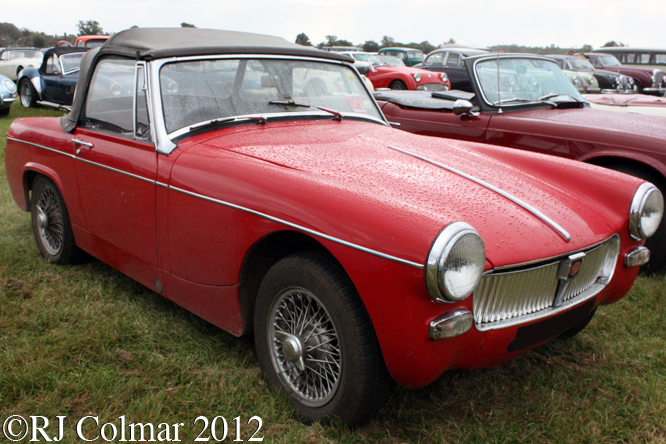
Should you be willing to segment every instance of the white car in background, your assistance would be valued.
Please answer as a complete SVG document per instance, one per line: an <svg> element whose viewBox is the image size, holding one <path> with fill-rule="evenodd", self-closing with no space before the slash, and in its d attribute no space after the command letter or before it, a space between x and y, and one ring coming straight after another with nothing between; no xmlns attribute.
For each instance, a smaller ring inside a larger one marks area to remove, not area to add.
<svg viewBox="0 0 666 444"><path fill-rule="evenodd" d="M0 52L0 74L4 75L16 82L19 72L23 69L29 67L35 67L37 68L42 65L43 53L42 49L36 48L6 48Z"/></svg>
<svg viewBox="0 0 666 444"><path fill-rule="evenodd" d="M584 97L591 105L594 108L612 111L651 115L666 117L666 98L642 94L589 94Z"/></svg>

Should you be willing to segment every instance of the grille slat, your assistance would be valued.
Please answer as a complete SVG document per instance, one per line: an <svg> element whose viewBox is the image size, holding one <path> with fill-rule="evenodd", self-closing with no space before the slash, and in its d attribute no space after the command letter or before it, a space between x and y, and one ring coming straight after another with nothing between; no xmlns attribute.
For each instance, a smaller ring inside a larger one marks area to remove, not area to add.
<svg viewBox="0 0 666 444"><path fill-rule="evenodd" d="M550 315L556 308L554 304L559 285L564 285L558 279L557 274L560 262L569 256L513 270L503 270L485 275L474 293L474 318L478 329L484 330L512 325ZM564 291L561 304L569 305L593 296L605 286L605 281L601 283L600 278L612 244L618 240L614 237L586 251L579 271L574 277L570 278ZM613 252L617 259L618 252L616 248Z"/></svg>

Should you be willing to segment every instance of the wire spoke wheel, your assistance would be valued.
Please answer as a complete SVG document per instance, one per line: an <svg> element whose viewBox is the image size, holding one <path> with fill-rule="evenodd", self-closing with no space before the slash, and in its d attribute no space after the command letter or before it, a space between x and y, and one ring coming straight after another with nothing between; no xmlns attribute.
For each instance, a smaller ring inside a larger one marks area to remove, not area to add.
<svg viewBox="0 0 666 444"><path fill-rule="evenodd" d="M327 310L313 293L305 289L296 287L286 289L276 297L270 313L269 338L273 341L269 348L273 363L282 382L293 391L293 395L297 396L302 404L312 407L317 407L327 404L334 395L339 384L342 365L342 357L337 330Z"/></svg>
<svg viewBox="0 0 666 444"><path fill-rule="evenodd" d="M52 188L48 187L43 190L38 199L36 208L38 213L37 217L38 231L44 247L50 255L54 256L58 254L63 247L64 235L64 226L61 206Z"/></svg>

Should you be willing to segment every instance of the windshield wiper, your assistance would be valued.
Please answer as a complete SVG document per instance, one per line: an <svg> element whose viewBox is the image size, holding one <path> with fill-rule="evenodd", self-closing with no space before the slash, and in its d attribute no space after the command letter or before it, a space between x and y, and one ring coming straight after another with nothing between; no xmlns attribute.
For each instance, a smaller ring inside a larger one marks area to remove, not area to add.
<svg viewBox="0 0 666 444"><path fill-rule="evenodd" d="M315 105L308 104L300 102L290 101L280 101L274 100L276 101L270 101L267 103L274 105L279 105L301 107L311 107L334 115L338 121L342 121L343 117L342 113L336 110L331 109Z"/></svg>
<svg viewBox="0 0 666 444"><path fill-rule="evenodd" d="M494 102L493 101L493 105L499 105L507 103L517 102L522 103L532 102L533 100L525 98L515 97L513 98L508 99L504 99Z"/></svg>
<svg viewBox="0 0 666 444"><path fill-rule="evenodd" d="M576 102L581 102L580 100L573 96L569 94L565 93L551 93L546 95L539 98L538 100L544 100L560 96L566 96L572 99Z"/></svg>
<svg viewBox="0 0 666 444"><path fill-rule="evenodd" d="M228 123L241 120L252 120L257 121L262 124L265 124L267 121L266 117L260 116L244 116L240 117L231 117L219 119L215 119L208 121L189 126L189 131L193 131L193 130L208 126L220 124L224 123Z"/></svg>

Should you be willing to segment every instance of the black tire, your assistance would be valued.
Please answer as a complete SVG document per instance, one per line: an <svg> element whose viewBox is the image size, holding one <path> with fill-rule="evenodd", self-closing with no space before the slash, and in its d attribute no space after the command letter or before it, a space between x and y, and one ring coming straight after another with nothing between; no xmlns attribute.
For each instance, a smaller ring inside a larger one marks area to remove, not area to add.
<svg viewBox="0 0 666 444"><path fill-rule="evenodd" d="M403 81L399 80L394 80L390 85L390 89L393 90L406 90L408 89L406 85Z"/></svg>
<svg viewBox="0 0 666 444"><path fill-rule="evenodd" d="M582 331L590 322L593 318L596 312L596 306L589 315L582 321L578 324L566 331L561 334L558 338L565 339L572 338Z"/></svg>
<svg viewBox="0 0 666 444"><path fill-rule="evenodd" d="M662 221L659 227L653 236L645 241L645 245L650 251L650 258L649 262L641 267L641 271L648 274L656 272L666 267L666 216ZM658 174L631 164L627 165L623 164L611 164L608 168L634 176L650 182L658 188L666 200L666 181Z"/></svg>
<svg viewBox="0 0 666 444"><path fill-rule="evenodd" d="M39 252L50 262L60 264L75 263L80 256L80 250L76 246L67 209L63 199L56 185L49 179L43 176L38 176L33 185L31 196L31 215L33 231Z"/></svg>
<svg viewBox="0 0 666 444"><path fill-rule="evenodd" d="M0 109L0 117L4 117L9 115L10 109L10 107L6 107L8 108Z"/></svg>
<svg viewBox="0 0 666 444"><path fill-rule="evenodd" d="M26 108L34 107L36 103L37 99L37 93L30 81L25 78L20 81L19 87L19 95L21 104Z"/></svg>
<svg viewBox="0 0 666 444"><path fill-rule="evenodd" d="M268 272L260 285L255 308L254 324L255 342L259 363L270 385L286 394L301 420L307 423L319 420L325 423L336 417L352 428L370 420L382 406L389 394L392 381L385 366L375 334L364 306L352 284L343 272L323 256L315 253L302 253L286 257L275 264Z"/></svg>

